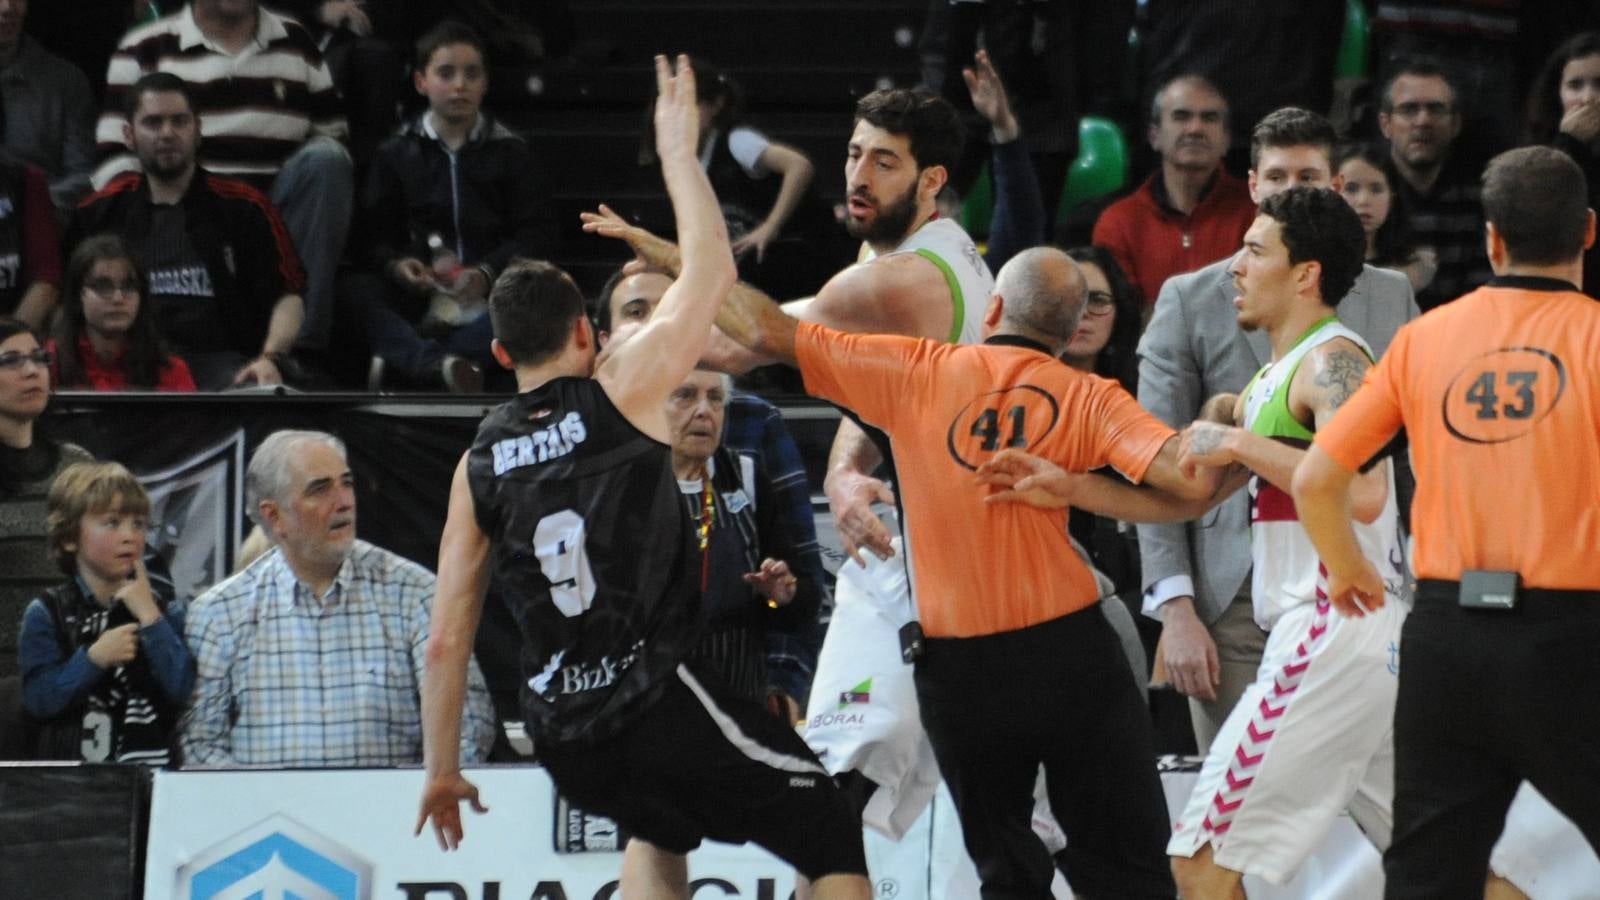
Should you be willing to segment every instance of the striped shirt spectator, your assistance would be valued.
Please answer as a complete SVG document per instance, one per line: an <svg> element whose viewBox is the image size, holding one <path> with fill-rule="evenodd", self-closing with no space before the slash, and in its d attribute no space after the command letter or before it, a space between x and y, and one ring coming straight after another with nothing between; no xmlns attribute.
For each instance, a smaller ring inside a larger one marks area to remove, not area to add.
<svg viewBox="0 0 1600 900"><path fill-rule="evenodd" d="M139 168L123 142L125 94L139 77L153 71L169 71L189 83L194 93L202 130L201 164L212 172L250 179L260 187L276 175L285 160L310 138L321 135L343 140L347 128L329 70L312 38L300 23L260 7L254 38L240 51L232 54L200 30L191 4L128 34L108 64L105 107L96 130L97 151L103 160L94 177L98 188L117 174Z"/></svg>
<svg viewBox="0 0 1600 900"><path fill-rule="evenodd" d="M249 180L275 203L300 253L306 275L304 317L294 346L315 358L324 356L330 347L334 304L333 281L349 229L354 199L353 163L341 141L348 130L337 92L318 47L303 26L250 0L193 0L181 10L128 33L107 69L106 105L96 129L97 152L104 158L94 175L94 186L101 189L119 173L139 169L138 161L123 150L124 118L129 93L142 76L165 71L187 82L201 127L200 163L211 172Z"/></svg>
<svg viewBox="0 0 1600 900"><path fill-rule="evenodd" d="M358 539L329 590L319 598L298 579L277 547L239 573L202 594L191 607L185 636L197 660L196 688L181 733L186 767L354 767L416 764L423 758L420 691L435 585L435 575L416 564ZM471 664L460 745L463 762L483 761L491 744L495 723L484 680L475 662Z"/></svg>

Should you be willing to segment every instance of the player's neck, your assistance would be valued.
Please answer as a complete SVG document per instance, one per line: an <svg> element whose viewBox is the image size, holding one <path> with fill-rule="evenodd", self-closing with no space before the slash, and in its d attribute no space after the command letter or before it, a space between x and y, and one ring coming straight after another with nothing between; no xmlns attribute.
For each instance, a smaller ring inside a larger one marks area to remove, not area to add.
<svg viewBox="0 0 1600 900"><path fill-rule="evenodd" d="M1290 312L1278 323L1268 328L1268 335L1272 350L1272 358L1274 362L1287 355L1314 325L1333 314L1333 310L1323 304L1298 302Z"/></svg>
<svg viewBox="0 0 1600 900"><path fill-rule="evenodd" d="M569 345L560 355L542 363L528 366L519 365L514 369L519 394L537 389L552 380L563 377L592 377L595 373L592 355L586 355L577 349Z"/></svg>

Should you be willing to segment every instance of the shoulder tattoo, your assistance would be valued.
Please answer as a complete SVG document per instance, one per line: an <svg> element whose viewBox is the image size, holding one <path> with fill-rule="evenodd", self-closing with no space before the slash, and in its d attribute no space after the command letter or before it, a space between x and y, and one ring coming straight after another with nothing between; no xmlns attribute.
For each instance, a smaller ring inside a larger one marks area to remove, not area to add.
<svg viewBox="0 0 1600 900"><path fill-rule="evenodd" d="M1360 386L1370 363L1363 353L1350 349L1336 348L1329 351L1324 358L1313 382L1324 394L1329 411L1338 409L1351 397Z"/></svg>

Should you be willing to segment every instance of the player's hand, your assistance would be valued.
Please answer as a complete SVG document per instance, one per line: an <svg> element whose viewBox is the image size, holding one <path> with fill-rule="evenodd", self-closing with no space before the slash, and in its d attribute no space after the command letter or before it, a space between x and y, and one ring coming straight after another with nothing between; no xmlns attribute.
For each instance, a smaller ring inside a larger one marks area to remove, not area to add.
<svg viewBox="0 0 1600 900"><path fill-rule="evenodd" d="M1327 576L1327 590L1331 604L1344 616L1360 617L1381 608L1385 602L1385 588L1383 580L1373 564L1363 556L1360 569L1350 573L1341 573L1330 569Z"/></svg>
<svg viewBox="0 0 1600 900"><path fill-rule="evenodd" d="M1172 685L1179 693L1206 701L1216 700L1216 689L1220 684L1220 665L1214 640L1194 611L1192 597L1177 597L1162 606L1163 632L1161 642L1162 659Z"/></svg>
<svg viewBox="0 0 1600 900"><path fill-rule="evenodd" d="M1585 102L1566 112L1561 119L1559 130L1586 145L1592 145L1600 135L1600 102Z"/></svg>
<svg viewBox="0 0 1600 900"><path fill-rule="evenodd" d="M986 502L1020 502L1040 508L1057 509L1070 505L1075 485L1072 475L1050 461L1014 448L1009 448L1001 451L979 466L977 474L978 483L1002 488L985 498Z"/></svg>
<svg viewBox="0 0 1600 900"><path fill-rule="evenodd" d="M128 664L135 659L139 646L137 632L139 628L138 623L127 623L104 631L89 648L86 652L89 660L101 669L109 669Z"/></svg>
<svg viewBox="0 0 1600 900"><path fill-rule="evenodd" d="M276 364L269 357L261 356L242 367L236 374L231 384L236 386L253 384L262 385L278 385L283 383L284 379Z"/></svg>
<svg viewBox="0 0 1600 900"><path fill-rule="evenodd" d="M480 802L478 789L459 772L447 775L430 776L425 783L419 810L419 816L414 829L414 835L420 835L425 824L431 823L434 835L441 850L450 851L458 848L465 835L460 814L460 802L467 801L475 813L485 813L489 808Z"/></svg>
<svg viewBox="0 0 1600 900"><path fill-rule="evenodd" d="M1008 143L1020 136L1020 129L1011 111L1007 94L999 76L992 64L986 50L978 50L974 57L974 65L962 71L974 108L992 125L992 137L995 143Z"/></svg>
<svg viewBox="0 0 1600 900"><path fill-rule="evenodd" d="M777 229L772 227L768 223L763 223L750 231L732 243L731 248L735 258L740 258L749 252L754 251L757 262L763 261L765 249L777 235Z"/></svg>
<svg viewBox="0 0 1600 900"><path fill-rule="evenodd" d="M676 59L676 68L666 55L655 56L655 66L658 91L653 114L656 150L664 165L669 161L693 161L697 166L700 135L699 112L695 73L686 54L679 54Z"/></svg>
<svg viewBox="0 0 1600 900"><path fill-rule="evenodd" d="M676 273L679 267L678 249L676 245L628 221L604 204L599 204L597 211L579 213L584 232L624 241L633 250L636 258L624 265L624 271L631 276L652 267Z"/></svg>
<svg viewBox="0 0 1600 900"><path fill-rule="evenodd" d="M775 608L787 605L793 600L797 590L798 580L785 561L765 558L757 571L744 574L742 579Z"/></svg>
<svg viewBox="0 0 1600 900"><path fill-rule="evenodd" d="M825 477L825 491L843 549L858 565L865 567L866 563L861 553L864 548L885 561L895 555L891 545L891 531L871 508L873 501L894 504L893 492L883 480L856 472L833 470Z"/></svg>
<svg viewBox="0 0 1600 900"><path fill-rule="evenodd" d="M1178 465L1181 475L1194 480L1199 467L1223 467L1234 463L1230 442L1235 430L1234 426L1208 421L1197 421L1192 423L1182 432L1179 451Z"/></svg>

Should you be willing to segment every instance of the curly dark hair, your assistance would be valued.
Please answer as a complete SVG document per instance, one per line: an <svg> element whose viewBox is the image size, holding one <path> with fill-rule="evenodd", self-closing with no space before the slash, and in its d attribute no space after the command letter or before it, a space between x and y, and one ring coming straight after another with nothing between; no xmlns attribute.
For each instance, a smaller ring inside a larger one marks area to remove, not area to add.
<svg viewBox="0 0 1600 900"><path fill-rule="evenodd" d="M1291 264L1314 261L1321 265L1319 288L1323 303L1335 308L1353 286L1363 267L1366 241L1359 217L1345 199L1332 189L1300 186L1274 194L1261 204L1260 213L1278 221Z"/></svg>
<svg viewBox="0 0 1600 900"><path fill-rule="evenodd" d="M855 108L855 122L863 121L896 135L908 137L910 152L919 169L941 166L953 173L961 156L965 135L960 116L950 103L935 95L910 89L893 88L876 90L862 97Z"/></svg>

